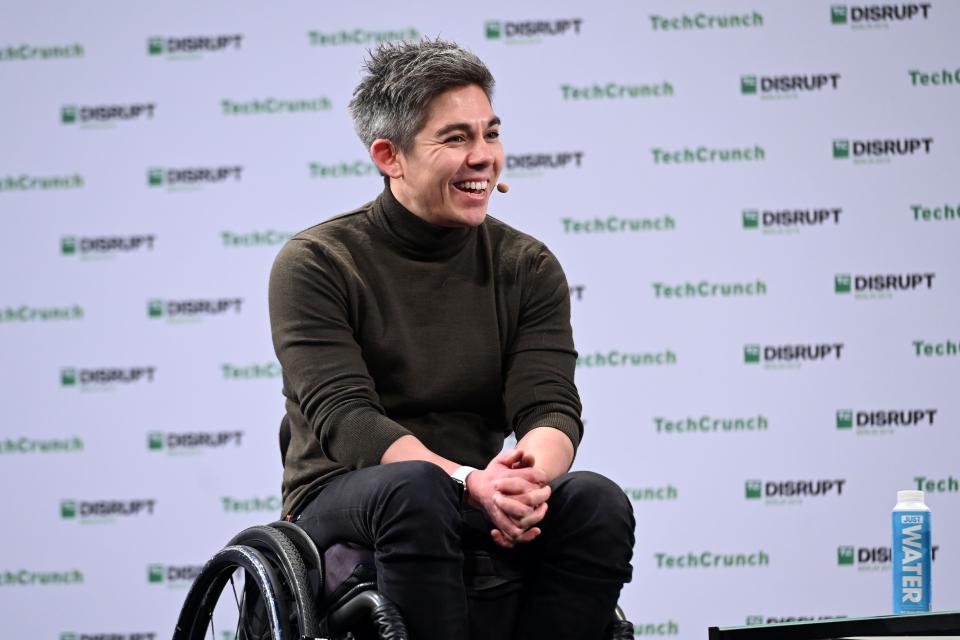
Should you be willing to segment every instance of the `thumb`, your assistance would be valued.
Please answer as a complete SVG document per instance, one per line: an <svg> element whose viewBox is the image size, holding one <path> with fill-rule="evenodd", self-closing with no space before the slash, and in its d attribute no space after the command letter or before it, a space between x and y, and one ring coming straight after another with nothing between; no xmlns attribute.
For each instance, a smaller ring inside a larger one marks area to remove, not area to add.
<svg viewBox="0 0 960 640"><path fill-rule="evenodd" d="M523 452L517 448L500 453L494 460L494 462L509 467L523 458Z"/></svg>

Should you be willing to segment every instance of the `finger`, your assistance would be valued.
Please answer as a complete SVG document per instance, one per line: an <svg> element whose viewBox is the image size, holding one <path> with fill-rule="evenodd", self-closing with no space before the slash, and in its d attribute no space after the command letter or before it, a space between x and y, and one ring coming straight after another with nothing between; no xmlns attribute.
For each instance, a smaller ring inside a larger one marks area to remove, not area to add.
<svg viewBox="0 0 960 640"><path fill-rule="evenodd" d="M490 462L510 467L516 462L522 459L523 455L523 451L518 449L512 449L501 452Z"/></svg>
<svg viewBox="0 0 960 640"><path fill-rule="evenodd" d="M508 549L514 546L513 542L506 539L502 532L494 528L491 532L491 536L493 540L497 545Z"/></svg>
<svg viewBox="0 0 960 640"><path fill-rule="evenodd" d="M495 508L490 515L491 521L507 540L512 540L521 536L525 529L521 528L508 516L498 508Z"/></svg>
<svg viewBox="0 0 960 640"><path fill-rule="evenodd" d="M546 475L542 470L535 468L520 468L516 469L502 469L497 472L497 478L520 478L541 486L546 484Z"/></svg>
<svg viewBox="0 0 960 640"><path fill-rule="evenodd" d="M498 492L494 494L494 501L498 508L508 517L519 525L520 520L533 514L535 510L533 506L524 503L511 497Z"/></svg>
<svg viewBox="0 0 960 640"><path fill-rule="evenodd" d="M493 485L495 490L507 494L522 494L541 489L539 485L524 478L518 477L503 477L494 481Z"/></svg>
<svg viewBox="0 0 960 640"><path fill-rule="evenodd" d="M517 526L523 529L528 530L535 525L542 521L546 513L548 507L548 503L544 502L536 509L529 514L516 521Z"/></svg>
<svg viewBox="0 0 960 640"><path fill-rule="evenodd" d="M524 532L520 537L513 540L513 544L523 543L530 542L541 534L541 529L534 527Z"/></svg>

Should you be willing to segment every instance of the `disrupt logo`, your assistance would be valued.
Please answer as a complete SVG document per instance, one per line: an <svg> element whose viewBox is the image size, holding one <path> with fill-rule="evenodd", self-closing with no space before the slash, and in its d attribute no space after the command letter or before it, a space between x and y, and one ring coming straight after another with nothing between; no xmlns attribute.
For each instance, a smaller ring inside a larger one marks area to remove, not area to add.
<svg viewBox="0 0 960 640"><path fill-rule="evenodd" d="M960 202L956 205L945 204L941 207L927 207L923 205L911 205L911 209L914 215L914 221L929 221L934 220L939 221L959 219L958 212L960 212Z"/></svg>
<svg viewBox="0 0 960 640"><path fill-rule="evenodd" d="M679 624L672 620L659 623L634 623L634 636L673 636L679 634Z"/></svg>
<svg viewBox="0 0 960 640"><path fill-rule="evenodd" d="M548 21L542 20L515 22L491 20L485 22L484 29L486 39L501 40L508 44L529 43L539 42L542 37L547 37L569 35L579 35L583 20L582 18L573 18Z"/></svg>
<svg viewBox="0 0 960 640"><path fill-rule="evenodd" d="M84 576L82 572L75 569L63 571L50 571L38 572L27 569L21 569L17 571L7 570L0 572L0 586L54 586L83 584Z"/></svg>
<svg viewBox="0 0 960 640"><path fill-rule="evenodd" d="M596 84L584 87L577 87L567 84L561 84L562 100L569 100L622 99L654 97L670 97L674 95L674 88L669 82L663 81L662 83L654 84L625 85L616 83Z"/></svg>
<svg viewBox="0 0 960 640"><path fill-rule="evenodd" d="M147 436L147 450L156 451L166 450L169 454L190 453L198 453L204 449L216 449L231 446L237 447L241 446L244 432L240 431L222 431L218 432L188 432L174 433L150 432Z"/></svg>
<svg viewBox="0 0 960 640"><path fill-rule="evenodd" d="M889 162L892 157L901 156L911 156L921 153L929 156L933 141L932 137L920 138L886 139L862 140L834 139L832 145L834 159L848 159L852 157L855 163L862 164Z"/></svg>
<svg viewBox="0 0 960 640"><path fill-rule="evenodd" d="M91 522L95 521L104 522L120 517L152 516L157 500L153 499L148 499L124 501L114 500L88 501L80 501L68 499L60 501L60 513L62 519L74 519L84 522Z"/></svg>
<svg viewBox="0 0 960 640"><path fill-rule="evenodd" d="M807 361L814 362L831 359L840 360L844 343L822 343L813 345L785 345L781 346L752 344L744 346L744 363L749 364L757 364L763 362L766 367L771 368L800 366L800 362Z"/></svg>
<svg viewBox="0 0 960 640"><path fill-rule="evenodd" d="M242 366L227 364L222 364L222 371L224 379L228 380L249 379L271 379L280 377L282 373L279 363L272 362L261 364L257 364Z"/></svg>
<svg viewBox="0 0 960 640"><path fill-rule="evenodd" d="M166 583L171 587L180 587L187 586L199 575L203 568L203 565L167 565L156 564L147 566L147 581L151 584L157 584Z"/></svg>
<svg viewBox="0 0 960 640"><path fill-rule="evenodd" d="M885 410L863 411L857 411L850 409L841 409L836 412L836 429L841 430L852 430L855 426L858 435L888 435L894 433L896 427L908 427L926 425L934 426L937 409Z"/></svg>
<svg viewBox="0 0 960 640"><path fill-rule="evenodd" d="M770 562L770 555L763 550L753 553L716 553L711 551L695 552L690 552L685 555L675 556L660 552L654 554L657 564L657 569L695 569L699 568L714 569L769 566Z"/></svg>
<svg viewBox="0 0 960 640"><path fill-rule="evenodd" d="M840 5L832 5L830 9L831 23L835 25L849 25L853 28L859 29L888 28L888 22L912 20L918 17L924 20L928 19L931 3L911 3L907 4Z"/></svg>
<svg viewBox="0 0 960 640"><path fill-rule="evenodd" d="M239 102L226 99L221 100L222 115L253 115L268 114L266 115L329 111L332 107L332 101L326 97L303 99L280 99L273 97L261 99L256 99L244 102Z"/></svg>
<svg viewBox="0 0 960 640"><path fill-rule="evenodd" d="M156 640L156 634L152 632L132 633L128 634L114 633L102 633L104 632L92 633L62 632L59 637L59 640Z"/></svg>
<svg viewBox="0 0 960 640"><path fill-rule="evenodd" d="M515 155L506 155L504 165L507 173L514 176L538 175L545 170L557 170L571 168L581 168L584 151L569 151L556 153L535 153Z"/></svg>
<svg viewBox="0 0 960 640"><path fill-rule="evenodd" d="M836 294L847 294L854 292L857 299L878 298L890 298L893 291L912 291L920 288L931 289L935 274L927 273L889 274L861 275L836 274L834 280L834 290Z"/></svg>
<svg viewBox="0 0 960 640"><path fill-rule="evenodd" d="M61 239L61 255L79 255L83 257L105 257L120 253L128 253L142 249L152 250L156 237L151 234L146 235L87 237L66 236Z"/></svg>
<svg viewBox="0 0 960 640"><path fill-rule="evenodd" d="M675 365L677 361L675 353L670 350L659 352L636 353L622 352L615 350L602 353L598 352L577 357L576 367L623 367Z"/></svg>
<svg viewBox="0 0 960 640"><path fill-rule="evenodd" d="M673 151L652 147L651 151L655 165L680 164L691 164L741 162L765 161L765 151L763 147L756 145L751 148L734 148L720 149L701 146L694 149L689 148Z"/></svg>
<svg viewBox="0 0 960 640"><path fill-rule="evenodd" d="M820 621L838 619L843 619L847 617L843 615L822 615L816 616L808 615L774 616L752 615L747 617L745 624L749 626L767 624L774 624L792 622Z"/></svg>
<svg viewBox="0 0 960 640"><path fill-rule="evenodd" d="M584 233L621 233L655 231L674 230L676 226L675 219L668 215L657 218L626 218L613 215L604 218L598 217L591 219L582 219L564 218L560 221L563 223L565 233L579 234Z"/></svg>
<svg viewBox="0 0 960 640"><path fill-rule="evenodd" d="M840 73L821 73L819 74L767 76L745 75L740 76L741 95L759 95L764 98L791 98L802 92L813 92L827 90L837 90Z"/></svg>
<svg viewBox="0 0 960 640"><path fill-rule="evenodd" d="M799 504L804 497L812 498L825 497L832 495L841 496L846 479L772 481L763 481L755 479L745 480L745 499L754 500L764 499L767 504Z"/></svg>
<svg viewBox="0 0 960 640"><path fill-rule="evenodd" d="M221 298L219 299L209 299L165 300L155 299L148 301L147 312L149 318L160 318L166 316L170 321L197 319L202 316L214 316L228 313L232 311L238 315L241 311L243 298Z"/></svg>
<svg viewBox="0 0 960 640"><path fill-rule="evenodd" d="M698 418L688 417L684 419L673 420L662 417L655 417L654 421L657 433L731 433L749 431L766 431L769 427L768 419L761 415L748 418L717 418L705 415Z"/></svg>
<svg viewBox="0 0 960 640"><path fill-rule="evenodd" d="M155 103L133 103L124 105L118 104L110 105L84 106L66 105L61 108L61 123L66 124L77 124L88 127L104 127L115 126L117 122L153 118L156 105Z"/></svg>
<svg viewBox="0 0 960 640"><path fill-rule="evenodd" d="M226 35L181 37L170 37L154 36L147 39L147 51L149 56L166 56L171 59L198 58L203 53L224 51L228 49L239 50L244 36L240 34Z"/></svg>
<svg viewBox="0 0 960 640"><path fill-rule="evenodd" d="M391 30L377 31L370 31L358 28L351 31L343 31L323 33L313 30L308 32L309 44L315 46L362 45L392 41L418 41L421 37L420 31L412 27Z"/></svg>
<svg viewBox="0 0 960 640"><path fill-rule="evenodd" d="M47 307L41 308L22 305L18 307L4 307L0 313L0 323L21 322L42 322L60 320L81 320L84 316L84 309L78 305L66 307Z"/></svg>
<svg viewBox="0 0 960 640"><path fill-rule="evenodd" d="M678 491L673 485L669 484L665 486L651 487L627 487L623 488L625 495L630 499L634 501L670 501L678 499Z"/></svg>
<svg viewBox="0 0 960 640"><path fill-rule="evenodd" d="M61 387L78 387L82 388L91 387L112 387L118 384L131 384L144 381L149 383L153 381L156 367L138 367L126 369L116 368L83 369L71 368L61 368L60 373Z"/></svg>
<svg viewBox="0 0 960 640"><path fill-rule="evenodd" d="M918 489L930 493L955 493L960 492L960 480L953 476L937 480L929 478L925 476L917 476L913 477Z"/></svg>
<svg viewBox="0 0 960 640"><path fill-rule="evenodd" d="M920 340L914 340L913 345L915 349L915 355L918 357L954 357L960 354L960 342L956 342L948 340L940 343L931 343Z"/></svg>
<svg viewBox="0 0 960 640"><path fill-rule="evenodd" d="M0 62L13 61L23 61L80 58L84 56L85 51L83 45L79 43L74 43L68 45L38 46L27 44L22 44L18 46L10 46L0 47Z"/></svg>
<svg viewBox="0 0 960 640"><path fill-rule="evenodd" d="M918 70L909 70L912 86L927 86L931 85L935 86L960 85L960 67L953 70L945 69L933 72L922 72Z"/></svg>
<svg viewBox="0 0 960 640"><path fill-rule="evenodd" d="M275 246L285 242L294 234L291 232L280 231L274 230L266 230L247 233L239 233L228 231L220 232L224 247L246 247Z"/></svg>
<svg viewBox="0 0 960 640"><path fill-rule="evenodd" d="M748 14L709 15L702 13L691 15L686 14L675 17L669 17L654 15L650 15L652 31L702 30L738 28L763 27L763 15L755 11Z"/></svg>
<svg viewBox="0 0 960 640"><path fill-rule="evenodd" d="M354 177L364 177L374 175L378 175L379 172L376 166L368 160L356 160L352 162L343 162L332 164L324 164L317 162L313 162L309 163L310 178L331 178Z"/></svg>
<svg viewBox="0 0 960 640"><path fill-rule="evenodd" d="M850 545L838 546L837 553L837 566L857 566L860 571L889 571L891 560L891 547L858 547ZM932 560L935 561L939 550L939 545L931 545Z"/></svg>
<svg viewBox="0 0 960 640"><path fill-rule="evenodd" d="M568 288L569 288L570 294L572 300L581 301L583 297L585 290L585 285L569 285Z"/></svg>
<svg viewBox="0 0 960 640"><path fill-rule="evenodd" d="M42 454L51 453L67 453L82 452L84 448L84 443L80 437L49 439L37 439L24 436L19 438L8 437L0 441L0 454L7 454L16 453L25 454L38 453Z"/></svg>
<svg viewBox="0 0 960 640"><path fill-rule="evenodd" d="M84 178L78 174L66 176L32 176L23 174L18 176L7 175L0 179L0 193L15 191L42 191L53 190L74 189L84 187Z"/></svg>
<svg viewBox="0 0 960 640"><path fill-rule="evenodd" d="M165 187L169 190L193 189L210 184L219 184L227 181L238 182L242 179L243 166L220 166L208 168L150 168L147 172L147 184L151 187Z"/></svg>
<svg viewBox="0 0 960 640"><path fill-rule="evenodd" d="M279 512L282 506L282 499L278 496L269 496L265 498L258 497L243 499L225 496L221 498L221 501L224 512L228 513L247 512L258 512L262 511Z"/></svg>
<svg viewBox="0 0 960 640"><path fill-rule="evenodd" d="M657 282L652 283L655 298L702 298L725 297L750 297L767 295L767 286L761 279L754 282L738 283L714 283L706 281L701 281L697 283L688 282L681 284L673 285Z"/></svg>
<svg viewBox="0 0 960 640"><path fill-rule="evenodd" d="M810 226L819 226L831 223L835 225L839 223L839 218L842 212L840 207L834 208L779 210L766 210L748 209L742 211L742 227L748 230L762 228L765 234L778 234L799 233L800 228Z"/></svg>

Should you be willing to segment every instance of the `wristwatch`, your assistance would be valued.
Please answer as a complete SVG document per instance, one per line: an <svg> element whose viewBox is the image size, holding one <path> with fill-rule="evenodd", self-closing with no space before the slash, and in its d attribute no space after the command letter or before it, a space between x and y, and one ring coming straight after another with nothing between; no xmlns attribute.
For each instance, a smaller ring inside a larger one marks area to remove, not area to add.
<svg viewBox="0 0 960 640"><path fill-rule="evenodd" d="M467 493L467 488L466 481L470 473L477 470L476 468L464 465L456 469L451 476L452 479L460 490L461 501L465 500Z"/></svg>

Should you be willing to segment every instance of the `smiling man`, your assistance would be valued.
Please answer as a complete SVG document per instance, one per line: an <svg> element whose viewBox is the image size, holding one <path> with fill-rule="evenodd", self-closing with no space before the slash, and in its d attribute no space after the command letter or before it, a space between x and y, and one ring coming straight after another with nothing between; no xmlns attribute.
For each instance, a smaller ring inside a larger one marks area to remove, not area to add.
<svg viewBox="0 0 960 640"><path fill-rule="evenodd" d="M382 45L372 53L350 106L356 130L385 180L384 190L374 201L296 234L278 254L270 279L270 310L274 344L282 368L290 441L285 454L282 508L323 547L346 540L374 549L380 591L400 607L414 640L477 638L539 638L589 640L604 637L623 582L630 581L634 523L630 503L614 483L593 472L568 472L583 431L574 373L576 359L569 318L569 289L558 261L542 243L487 215L488 203L503 164L499 119L491 107L493 76L477 57L454 44L438 40ZM463 547L489 552L523 573L519 612L467 607ZM500 452L509 433L517 437L516 448Z"/></svg>

